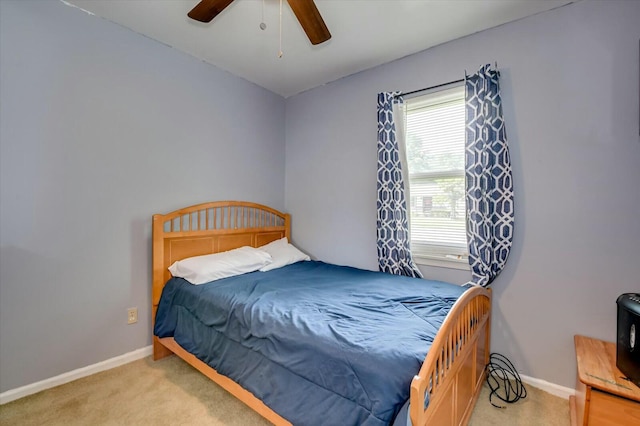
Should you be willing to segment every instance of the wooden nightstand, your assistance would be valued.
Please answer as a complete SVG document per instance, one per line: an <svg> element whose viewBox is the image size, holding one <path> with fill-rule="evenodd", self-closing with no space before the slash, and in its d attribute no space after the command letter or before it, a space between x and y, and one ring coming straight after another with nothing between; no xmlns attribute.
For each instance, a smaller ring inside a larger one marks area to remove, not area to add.
<svg viewBox="0 0 640 426"><path fill-rule="evenodd" d="M576 389L576 396L570 398L571 414L572 425L580 426L599 425L640 426L640 388L625 379L623 374L616 368L616 346L612 343L577 335L574 338L577 359L578 375Z"/></svg>

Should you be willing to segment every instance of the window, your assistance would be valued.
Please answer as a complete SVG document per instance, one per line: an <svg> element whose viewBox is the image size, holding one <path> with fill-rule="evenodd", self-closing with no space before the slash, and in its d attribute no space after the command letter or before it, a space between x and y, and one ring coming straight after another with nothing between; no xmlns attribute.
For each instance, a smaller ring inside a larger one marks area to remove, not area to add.
<svg viewBox="0 0 640 426"><path fill-rule="evenodd" d="M410 204L409 209L412 253L417 263L465 269L469 268L467 257L468 251L466 236L465 175L464 167L465 145L465 96L464 85L406 100L406 145L409 179Z"/></svg>

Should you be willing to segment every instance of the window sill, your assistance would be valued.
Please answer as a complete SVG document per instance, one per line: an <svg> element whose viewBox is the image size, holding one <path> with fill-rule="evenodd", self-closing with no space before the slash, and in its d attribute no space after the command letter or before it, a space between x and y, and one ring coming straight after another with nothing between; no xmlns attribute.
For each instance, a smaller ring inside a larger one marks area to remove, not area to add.
<svg viewBox="0 0 640 426"><path fill-rule="evenodd" d="M414 255L413 259L416 264L420 265L445 268L470 271L470 266L467 258L459 260L436 256Z"/></svg>

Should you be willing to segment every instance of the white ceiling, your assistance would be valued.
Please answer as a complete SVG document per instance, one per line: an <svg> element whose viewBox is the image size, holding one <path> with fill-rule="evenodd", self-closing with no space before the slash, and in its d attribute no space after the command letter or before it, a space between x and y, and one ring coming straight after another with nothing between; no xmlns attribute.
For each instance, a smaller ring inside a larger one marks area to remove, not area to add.
<svg viewBox="0 0 640 426"><path fill-rule="evenodd" d="M279 0L236 0L211 22L204 24L188 19L187 14L200 0L61 0L194 56L281 95L287 97L340 78L414 53L442 43L572 2L568 0L315 0L316 4L332 35L332 39L320 45L312 46L285 0L282 11L282 58L278 58L279 46ZM263 7L266 30L261 30Z"/></svg>

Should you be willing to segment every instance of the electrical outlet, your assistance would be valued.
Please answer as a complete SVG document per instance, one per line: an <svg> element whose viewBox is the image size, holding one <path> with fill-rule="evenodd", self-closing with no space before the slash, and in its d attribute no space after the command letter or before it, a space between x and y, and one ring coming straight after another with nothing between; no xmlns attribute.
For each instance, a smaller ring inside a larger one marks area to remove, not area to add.
<svg viewBox="0 0 640 426"><path fill-rule="evenodd" d="M137 307L132 307L134 308L129 308L127 311L127 316L128 318L127 323L129 324L133 324L137 322L138 320L138 312Z"/></svg>

